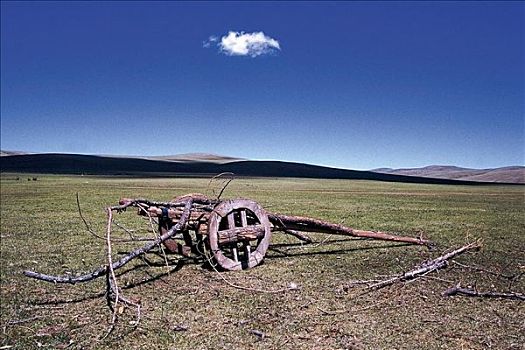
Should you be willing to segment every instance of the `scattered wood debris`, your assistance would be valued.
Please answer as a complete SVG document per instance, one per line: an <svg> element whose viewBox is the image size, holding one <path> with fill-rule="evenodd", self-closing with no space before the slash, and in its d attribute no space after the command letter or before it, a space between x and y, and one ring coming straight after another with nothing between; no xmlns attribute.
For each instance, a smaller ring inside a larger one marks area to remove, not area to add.
<svg viewBox="0 0 525 350"><path fill-rule="evenodd" d="M468 288L462 288L460 284L459 284L454 287L452 287L443 292L443 296L447 296L462 295L470 297L493 298L498 298L525 301L525 294L519 293L512 293L490 292L479 292L475 290Z"/></svg>
<svg viewBox="0 0 525 350"><path fill-rule="evenodd" d="M434 259L425 262L406 272L380 280L362 280L352 281L351 285L362 284L367 284L369 289L379 289L393 284L399 282L403 282L415 279L424 276L429 273L443 268L448 266L448 260L470 250L479 250L482 246L480 241L472 243L470 243L452 251L444 254Z"/></svg>

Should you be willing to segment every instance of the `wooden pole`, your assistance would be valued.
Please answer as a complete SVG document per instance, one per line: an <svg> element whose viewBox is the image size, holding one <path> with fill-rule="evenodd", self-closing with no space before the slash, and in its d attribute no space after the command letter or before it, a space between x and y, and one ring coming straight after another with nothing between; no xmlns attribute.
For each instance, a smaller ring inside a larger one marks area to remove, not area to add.
<svg viewBox="0 0 525 350"><path fill-rule="evenodd" d="M286 230L295 230L309 232L319 232L347 236L393 241L414 244L430 246L433 245L431 241L416 237L399 236L384 232L357 230L342 225L330 223L317 219L305 217L276 214L269 213L268 216L273 225L280 227Z"/></svg>

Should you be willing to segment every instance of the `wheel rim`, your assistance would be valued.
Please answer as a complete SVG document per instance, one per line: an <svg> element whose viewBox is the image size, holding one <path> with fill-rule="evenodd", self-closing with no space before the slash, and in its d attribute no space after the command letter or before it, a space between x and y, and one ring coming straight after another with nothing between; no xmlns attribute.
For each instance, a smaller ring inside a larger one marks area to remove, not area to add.
<svg viewBox="0 0 525 350"><path fill-rule="evenodd" d="M225 270L240 270L255 267L263 261L266 252L271 238L271 233L270 224L266 213L259 204L253 201L244 199L236 199L221 202L212 212L209 219L209 245L215 261ZM225 239L232 241L225 242Z"/></svg>

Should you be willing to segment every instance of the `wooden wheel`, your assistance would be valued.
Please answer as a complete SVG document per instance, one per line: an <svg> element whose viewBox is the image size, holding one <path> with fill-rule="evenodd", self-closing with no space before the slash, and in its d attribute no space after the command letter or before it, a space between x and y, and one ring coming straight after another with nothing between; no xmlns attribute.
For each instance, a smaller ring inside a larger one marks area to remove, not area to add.
<svg viewBox="0 0 525 350"><path fill-rule="evenodd" d="M266 213L259 204L253 201L245 199L235 199L222 202L214 209L210 216L209 220L208 243L215 260L224 270L240 270L254 267L262 262L270 242L271 234L270 224Z"/></svg>

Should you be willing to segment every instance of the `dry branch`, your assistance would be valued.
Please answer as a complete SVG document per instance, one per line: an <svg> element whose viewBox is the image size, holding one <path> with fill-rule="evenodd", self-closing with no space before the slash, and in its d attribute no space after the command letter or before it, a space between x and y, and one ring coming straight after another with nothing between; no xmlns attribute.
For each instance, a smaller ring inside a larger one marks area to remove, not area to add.
<svg viewBox="0 0 525 350"><path fill-rule="evenodd" d="M230 177L224 180L223 179L223 184L221 189L218 195L216 197L218 201L229 184L234 180L235 176L235 174L231 172L223 172L212 177L209 182L208 185L206 193L207 192L208 192L210 188L213 181L216 180L220 179L226 176ZM212 189L213 194L215 195L215 191L216 190Z"/></svg>
<svg viewBox="0 0 525 350"><path fill-rule="evenodd" d="M128 262L137 257L144 254L173 236L182 228L184 227L189 216L191 207L193 203L192 199L188 199L185 204L183 214L179 222L168 231L153 241L140 248L139 247L111 265L114 270L122 267L128 263ZM24 271L24 275L41 280L56 283L68 283L72 284L89 281L106 274L108 270L108 266L103 266L98 269L90 273L76 277L70 276L55 276L43 274L32 271ZM108 208L111 210L121 210L132 205L127 203L124 205Z"/></svg>
<svg viewBox="0 0 525 350"><path fill-rule="evenodd" d="M471 250L477 250L481 248L481 244L478 240L477 242L471 243L448 253L442 255L432 260L425 262L411 270L403 273L402 274L385 279L368 286L369 289L379 289L393 284L397 282L402 282L412 280L425 275L429 273L443 268L448 265L448 260L465 252ZM352 284L358 284L364 281L356 281Z"/></svg>
<svg viewBox="0 0 525 350"><path fill-rule="evenodd" d="M309 236L302 232L294 230L288 229L284 229L282 232L289 235L293 236L306 243L311 243L314 241Z"/></svg>
<svg viewBox="0 0 525 350"><path fill-rule="evenodd" d="M447 289L442 295L447 296L462 295L471 297L494 298L499 298L516 300L525 301L525 294L519 293L512 293L490 292L480 292L467 288L463 288L458 284L457 286Z"/></svg>
<svg viewBox="0 0 525 350"><path fill-rule="evenodd" d="M294 230L310 232L318 232L364 238L368 238L422 245L431 246L433 242L420 238L394 235L389 233L373 231L356 230L345 226L307 217L293 216L269 213L268 216L273 225L284 230Z"/></svg>

